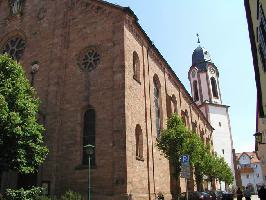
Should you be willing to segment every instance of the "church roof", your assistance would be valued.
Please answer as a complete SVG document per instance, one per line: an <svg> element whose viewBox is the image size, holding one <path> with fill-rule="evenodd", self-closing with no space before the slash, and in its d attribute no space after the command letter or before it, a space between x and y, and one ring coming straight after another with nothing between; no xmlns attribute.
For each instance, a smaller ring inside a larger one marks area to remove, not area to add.
<svg viewBox="0 0 266 200"><path fill-rule="evenodd" d="M203 47L202 47L199 45L194 51L192 55L192 65L198 64L204 62L212 62L211 59L209 52Z"/></svg>
<svg viewBox="0 0 266 200"><path fill-rule="evenodd" d="M209 51L205 48L199 45L193 52L192 57L192 67L196 66L199 71L206 71L208 70L208 66L210 65L216 69L218 75L219 77L219 72L217 67L214 64L211 59Z"/></svg>

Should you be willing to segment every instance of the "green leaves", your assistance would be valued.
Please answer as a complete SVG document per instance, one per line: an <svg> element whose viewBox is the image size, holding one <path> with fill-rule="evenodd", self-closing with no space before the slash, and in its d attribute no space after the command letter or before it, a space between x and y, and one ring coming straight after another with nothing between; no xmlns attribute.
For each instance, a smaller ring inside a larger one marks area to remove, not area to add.
<svg viewBox="0 0 266 200"><path fill-rule="evenodd" d="M39 106L39 101L35 94L34 90L30 85L21 66L15 61L6 55L0 55L0 164L0 170L5 170L10 169L18 171L21 173L30 173L36 170L38 167L44 160L49 150L44 146L42 133L44 132L43 126L37 123L37 114Z"/></svg>
<svg viewBox="0 0 266 200"><path fill-rule="evenodd" d="M164 155L168 159L174 164L175 169L180 169L181 165L180 160L181 155L186 154L190 155L190 161L191 165L195 168L195 173L197 182L201 182L203 179L203 175L207 176L210 180L214 179L218 179L225 182L229 184L233 182L233 176L230 168L224 160L223 158L212 155L211 151L209 146L204 144L200 137L196 134L187 129L181 119L176 115L178 114L174 114L167 120L167 129L162 131L159 139L157 139L157 147ZM180 170L176 170L176 176L179 177Z"/></svg>

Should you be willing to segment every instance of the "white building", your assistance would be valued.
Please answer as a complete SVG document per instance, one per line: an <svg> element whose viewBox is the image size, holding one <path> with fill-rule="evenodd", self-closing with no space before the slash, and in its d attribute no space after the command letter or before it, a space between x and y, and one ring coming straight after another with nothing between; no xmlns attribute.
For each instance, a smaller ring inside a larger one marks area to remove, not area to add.
<svg viewBox="0 0 266 200"><path fill-rule="evenodd" d="M242 186L249 187L256 192L258 186L266 184L264 178L262 174L261 162L257 157L255 152L242 152L244 153L240 153L236 154L237 158L237 169L239 172L241 176L241 178Z"/></svg>
<svg viewBox="0 0 266 200"><path fill-rule="evenodd" d="M209 52L204 48L199 45L194 51L192 57L192 65L188 73L188 77L190 81L192 97L193 97L194 101L199 107L210 123L215 130L213 132L213 144L214 150L218 156L222 156L231 168L233 174L235 174L232 149L233 149L233 144L231 132L230 120L228 110L229 106L223 104L221 94L219 80L219 73L218 69L212 61ZM221 189L225 189L224 183ZM234 183L235 186L235 180Z"/></svg>

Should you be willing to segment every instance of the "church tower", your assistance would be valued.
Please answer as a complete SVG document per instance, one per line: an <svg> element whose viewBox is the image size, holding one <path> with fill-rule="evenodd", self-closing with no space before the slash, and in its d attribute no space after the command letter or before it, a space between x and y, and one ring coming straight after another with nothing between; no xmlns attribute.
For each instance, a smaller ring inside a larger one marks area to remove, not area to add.
<svg viewBox="0 0 266 200"><path fill-rule="evenodd" d="M213 144L214 150L218 156L222 156L231 168L234 176L233 151L233 144L231 132L230 120L228 110L229 106L222 104L222 98L220 89L219 78L219 73L218 69L212 61L209 52L205 48L200 45L199 38L198 40L198 47L194 51L192 55L192 65L188 73L188 77L190 81L191 89L192 96L194 101L198 106L210 123L214 129L213 134Z"/></svg>

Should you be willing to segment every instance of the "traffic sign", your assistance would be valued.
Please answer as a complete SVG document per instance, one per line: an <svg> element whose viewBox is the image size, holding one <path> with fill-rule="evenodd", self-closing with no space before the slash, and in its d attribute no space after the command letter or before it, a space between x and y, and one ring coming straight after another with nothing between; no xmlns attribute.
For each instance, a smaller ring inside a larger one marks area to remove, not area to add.
<svg viewBox="0 0 266 200"><path fill-rule="evenodd" d="M189 165L189 155L182 155L181 158L181 165Z"/></svg>

